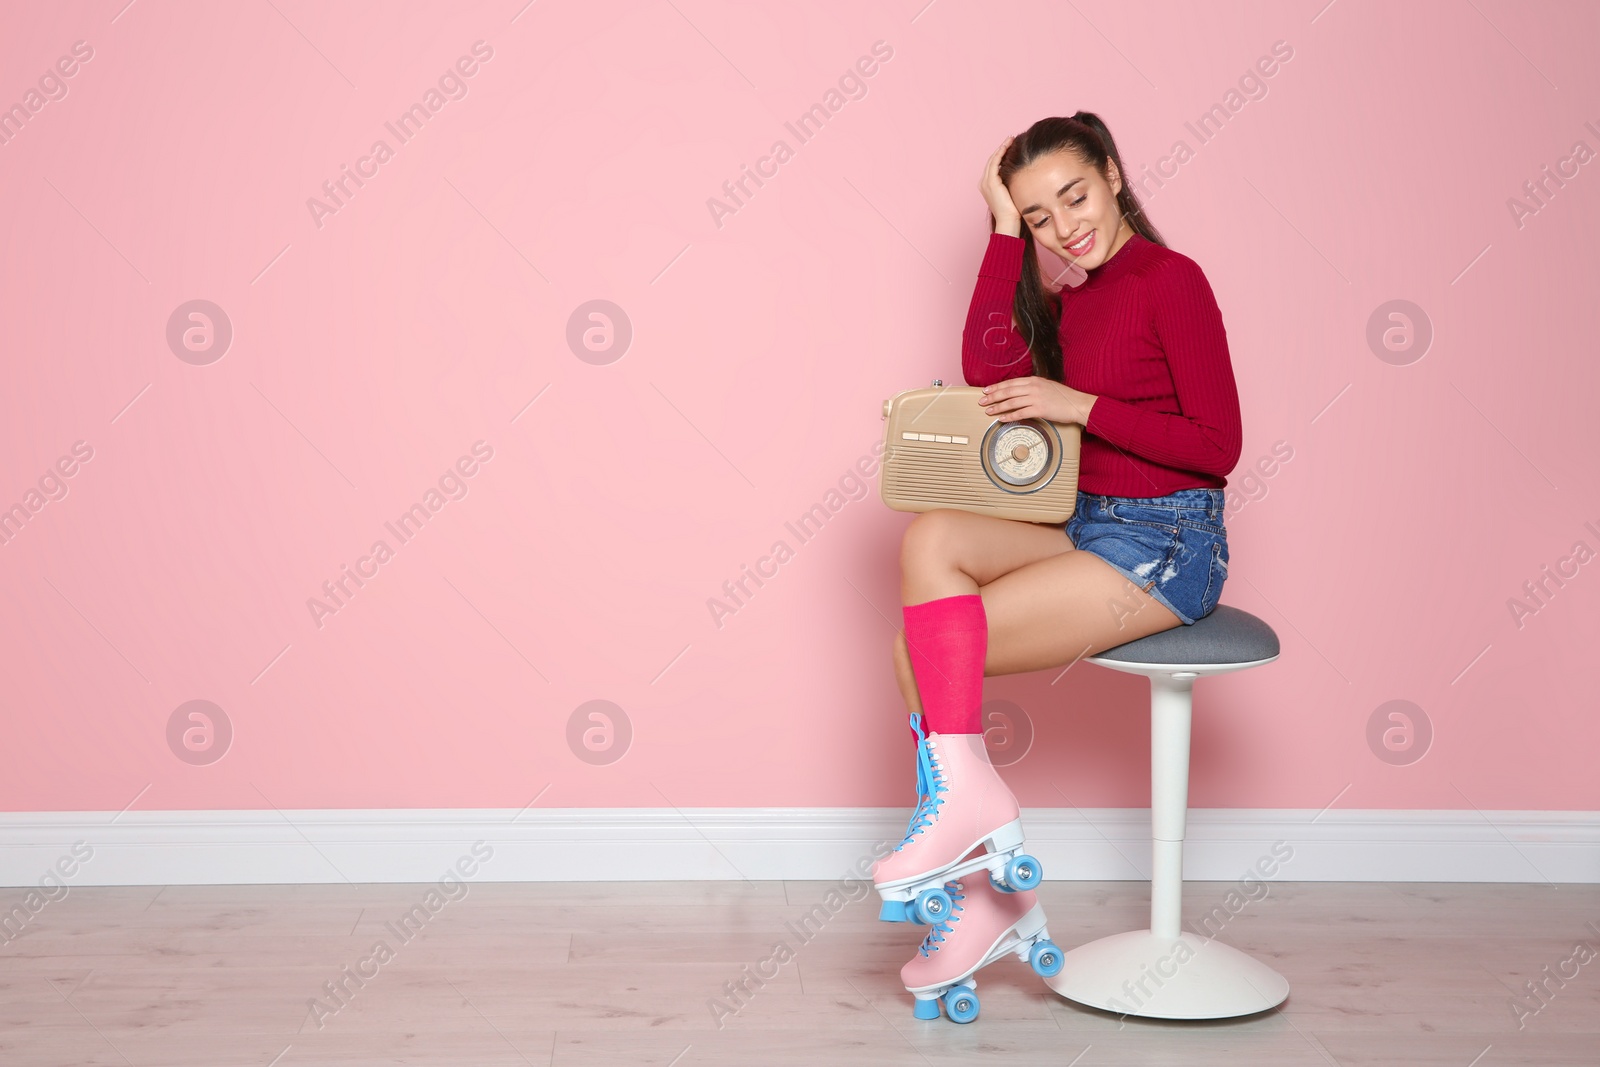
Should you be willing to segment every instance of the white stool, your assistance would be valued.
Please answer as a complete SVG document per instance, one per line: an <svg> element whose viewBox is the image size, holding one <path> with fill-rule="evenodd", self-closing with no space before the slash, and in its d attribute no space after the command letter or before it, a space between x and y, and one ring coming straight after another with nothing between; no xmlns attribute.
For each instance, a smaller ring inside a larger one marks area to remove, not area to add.
<svg viewBox="0 0 1600 1067"><path fill-rule="evenodd" d="M1276 660L1280 651L1278 637L1267 623L1241 609L1220 605L1193 625L1175 627L1088 657L1089 663L1149 677L1151 686L1152 806L1151 929L1114 934L1064 953L1062 970L1046 983L1060 995L1086 1005L1123 1014L1169 1019L1218 1019L1250 1014L1275 1007L1288 996L1288 981L1263 963L1221 942L1181 931L1182 847L1186 824L1193 686L1196 677L1252 668Z"/></svg>

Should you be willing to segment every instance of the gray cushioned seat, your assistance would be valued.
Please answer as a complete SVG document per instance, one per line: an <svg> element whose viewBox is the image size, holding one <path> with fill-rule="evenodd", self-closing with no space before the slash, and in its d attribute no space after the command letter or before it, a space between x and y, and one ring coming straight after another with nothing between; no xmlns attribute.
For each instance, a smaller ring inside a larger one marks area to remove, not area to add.
<svg viewBox="0 0 1600 1067"><path fill-rule="evenodd" d="M1244 610L1219 604L1207 615L1190 626L1181 625L1111 648L1088 658L1092 661L1100 659L1139 664L1204 664L1243 663L1269 659L1280 653L1278 636L1267 623Z"/></svg>

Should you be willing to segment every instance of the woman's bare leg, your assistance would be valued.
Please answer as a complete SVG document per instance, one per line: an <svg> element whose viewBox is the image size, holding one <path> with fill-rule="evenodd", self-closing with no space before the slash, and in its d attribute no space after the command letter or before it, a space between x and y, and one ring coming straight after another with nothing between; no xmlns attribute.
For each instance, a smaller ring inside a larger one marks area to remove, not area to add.
<svg viewBox="0 0 1600 1067"><path fill-rule="evenodd" d="M908 605L922 603L943 597L978 593L980 587L1011 571L1034 562L1073 551L1073 545L1060 526L997 518L953 509L938 509L918 514L905 531L901 548L902 603Z"/></svg>
<svg viewBox="0 0 1600 1067"><path fill-rule="evenodd" d="M1009 570L1074 550L1060 526L994 518L954 509L938 509L916 515L903 537L901 555L903 604L915 604L945 596L977 593L981 582L989 582ZM921 714L922 705L903 631L896 630L893 657L897 682L908 711Z"/></svg>
<svg viewBox="0 0 1600 1067"><path fill-rule="evenodd" d="M903 603L916 604L943 597L976 593L982 595L989 631L985 676L1045 669L1070 664L1084 657L1183 623L1178 617L1096 555L1076 551L1060 526L1001 519L950 509L939 509L917 515L905 534L901 551ZM895 675L909 711L922 711L903 632L897 634L894 644Z"/></svg>
<svg viewBox="0 0 1600 1067"><path fill-rule="evenodd" d="M1183 624L1177 616L1095 554L1075 551L1018 568L980 588L988 629L985 676L1002 675L1063 666L1130 641Z"/></svg>

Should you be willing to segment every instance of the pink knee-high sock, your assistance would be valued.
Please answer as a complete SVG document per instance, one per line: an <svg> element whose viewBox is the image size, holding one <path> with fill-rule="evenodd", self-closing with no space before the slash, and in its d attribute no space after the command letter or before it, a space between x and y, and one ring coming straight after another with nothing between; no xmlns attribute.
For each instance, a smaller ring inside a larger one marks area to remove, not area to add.
<svg viewBox="0 0 1600 1067"><path fill-rule="evenodd" d="M923 707L925 731L946 734L981 733L980 718L984 665L987 648L987 622L980 594L950 596L903 608L905 634L918 691Z"/></svg>

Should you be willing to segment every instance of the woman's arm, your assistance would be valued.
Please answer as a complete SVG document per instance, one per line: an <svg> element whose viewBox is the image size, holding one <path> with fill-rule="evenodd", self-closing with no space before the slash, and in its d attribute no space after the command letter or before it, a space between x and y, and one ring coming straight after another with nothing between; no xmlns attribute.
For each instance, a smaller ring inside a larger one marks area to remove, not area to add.
<svg viewBox="0 0 1600 1067"><path fill-rule="evenodd" d="M1134 454L1171 467L1224 476L1233 470L1242 450L1242 428L1239 402L1221 314L1209 283L1197 264L1185 257L1174 257L1144 279L1154 325L1165 354L1182 414L1162 414L1102 395L1093 402L1085 430Z"/></svg>
<svg viewBox="0 0 1600 1067"><path fill-rule="evenodd" d="M1032 373L1032 356L1025 341L1014 326L1013 309L1025 241L1019 236L1003 232L1003 226L991 235L972 296L963 334L962 359L963 376L969 386L983 386Z"/></svg>

